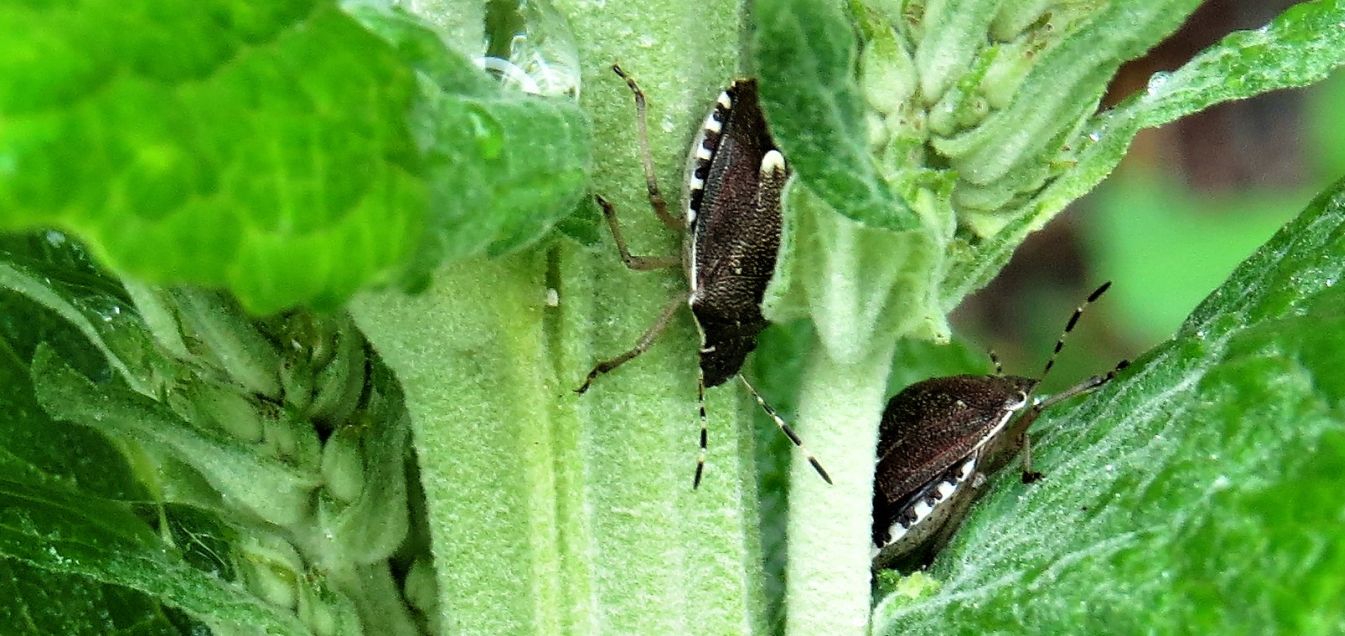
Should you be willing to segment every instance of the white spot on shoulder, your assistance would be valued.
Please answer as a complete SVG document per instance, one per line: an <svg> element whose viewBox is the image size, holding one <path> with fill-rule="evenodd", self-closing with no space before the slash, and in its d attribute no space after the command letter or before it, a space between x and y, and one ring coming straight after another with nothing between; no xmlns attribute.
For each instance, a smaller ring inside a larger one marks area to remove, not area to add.
<svg viewBox="0 0 1345 636"><path fill-rule="evenodd" d="M782 154L776 150L770 150L763 156L760 169L762 173L784 172L785 168L785 160Z"/></svg>
<svg viewBox="0 0 1345 636"><path fill-rule="evenodd" d="M722 107L729 110L732 106L732 100L729 94L725 91L720 94L717 99L717 103Z"/></svg>

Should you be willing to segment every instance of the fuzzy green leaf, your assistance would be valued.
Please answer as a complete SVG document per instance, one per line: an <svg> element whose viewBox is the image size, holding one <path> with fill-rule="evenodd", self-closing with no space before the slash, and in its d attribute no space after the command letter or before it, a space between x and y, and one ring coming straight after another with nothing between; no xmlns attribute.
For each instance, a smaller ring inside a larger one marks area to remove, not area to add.
<svg viewBox="0 0 1345 636"><path fill-rule="evenodd" d="M0 227L56 225L74 229L114 268L150 279L231 286L255 309L268 311L299 302L333 301L393 265L409 251L424 221L426 193L415 145L403 121L415 98L414 77L386 45L329 2L293 1L262 5L222 0L168 6L84 0L63 7L41 2L8 3L0 12L5 67L0 69L0 157Z"/></svg>
<svg viewBox="0 0 1345 636"><path fill-rule="evenodd" d="M427 253L418 254L419 261L431 267L444 259L458 259L483 254L498 255L532 243L574 210L588 182L591 166L590 129L584 112L570 99L532 96L501 88L460 53L445 48L439 39L405 14L376 11L366 7L353 10L360 21L394 44L403 60L423 74L422 95L410 118L410 127L422 146L431 194Z"/></svg>
<svg viewBox="0 0 1345 636"><path fill-rule="evenodd" d="M176 606L211 625L265 625L279 633L304 633L296 621L257 601L250 593L222 579L228 564L212 561L208 572L188 564L187 555L205 538L202 532L173 547L125 500L142 501L150 497L120 449L92 430L52 420L37 403L29 376L29 358L43 341L70 353L73 362L103 378L112 376L100 351L90 345L79 328L64 322L68 315L53 311L26 297L4 291L5 320L0 331L0 378L6 388L0 399L0 547L0 582L0 614L8 626L26 625L33 633L178 633L177 624L189 629L191 623L162 605ZM81 303L97 302L97 279L66 264L66 281L51 283L54 289L76 278L84 288ZM56 263L32 259L29 266L45 265L46 274L56 275ZM174 523L178 516L169 512L158 518Z"/></svg>
<svg viewBox="0 0 1345 636"><path fill-rule="evenodd" d="M1174 338L1143 357L1133 369L1077 406L1053 412L1035 427L1034 458L1048 479L1028 486L1011 477L998 479L930 573L943 583L937 593L914 600L889 596L874 615L878 634L948 633L950 616L965 631L1225 633L1250 632L1334 633L1344 628L1345 536L1338 532L1340 475L1345 466L1345 324L1345 290L1337 284L1345 272L1345 184L1337 184L1243 264L1188 319Z"/></svg>
<svg viewBox="0 0 1345 636"><path fill-rule="evenodd" d="M868 148L868 135L860 89L854 74L858 43L849 19L836 2L807 0L759 0L755 6L756 26L753 39L753 56L761 82L761 102L775 139L786 154L796 174L828 204L843 215L870 226L903 231L917 226L917 219L881 177Z"/></svg>
<svg viewBox="0 0 1345 636"><path fill-rule="evenodd" d="M283 634L300 634L308 632L294 616L267 605L242 588L187 565L127 505L93 498L85 494L0 480L0 511L4 511L0 527L0 555L35 568L132 588L164 600L214 624L257 627Z"/></svg>
<svg viewBox="0 0 1345 636"><path fill-rule="evenodd" d="M1155 76L1145 91L1113 109L1096 115L1082 127L1073 143L1072 167L1022 206L1006 227L976 247L976 255L952 270L945 283L944 296L949 307L994 276L1026 234L1040 228L1065 206L1090 190L1118 164L1138 130L1161 125L1224 101L1243 99L1267 91L1306 85L1320 80L1345 61L1345 4L1339 0L1320 0L1294 6L1262 29L1233 33L1171 74Z"/></svg>
<svg viewBox="0 0 1345 636"><path fill-rule="evenodd" d="M1041 159L1040 152L1067 130L1084 114L1093 111L1120 63L1139 56L1176 28L1198 4L1200 0L1124 0L1110 3L1094 12L1087 23L1046 53L1016 90L1011 103L969 132L935 143L940 153L949 158L963 180L972 184L984 185L1004 177L1025 162Z"/></svg>
<svg viewBox="0 0 1345 636"><path fill-rule="evenodd" d="M13 633L40 634L60 634L70 636L176 636L206 629L205 625L193 625L191 620L138 592L117 586L100 584L87 578L39 569L11 559L0 560L0 579L10 583L0 598L0 621Z"/></svg>
<svg viewBox="0 0 1345 636"><path fill-rule="evenodd" d="M0 111L0 228L59 226L78 233L114 269L148 281L227 287L252 311L267 313L303 303L331 307L362 286L429 269L438 259L514 249L535 240L573 209L587 179L589 157L586 119L572 103L506 93L461 56L450 54L434 36L399 14L360 13L374 32L329 0L292 0L260 6L238 0L210 0L167 7L83 0L64 7L41 2L6 3L0 18Z"/></svg>

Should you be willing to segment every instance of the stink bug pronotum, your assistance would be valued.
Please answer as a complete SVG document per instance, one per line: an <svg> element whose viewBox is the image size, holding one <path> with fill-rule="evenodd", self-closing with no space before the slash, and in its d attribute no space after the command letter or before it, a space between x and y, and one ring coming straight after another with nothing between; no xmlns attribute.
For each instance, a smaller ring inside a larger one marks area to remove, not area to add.
<svg viewBox="0 0 1345 636"><path fill-rule="evenodd" d="M881 421L874 489L872 539L875 568L891 567L907 571L923 566L946 544L979 494L985 477L1005 466L1019 450L1023 453L1023 482L1029 483L1042 477L1031 469L1030 441L1026 430L1045 408L1108 383L1128 362L1124 360L1106 375L1094 376L1044 400L1032 400L1040 379L1003 375L1001 365L992 353L995 375L963 375L929 379L908 386L889 400ZM1044 367L1042 378L1050 371L1066 339L1087 306L1101 296L1111 284L1105 282L1072 314Z"/></svg>
<svg viewBox="0 0 1345 636"><path fill-rule="evenodd" d="M825 481L832 482L820 463L807 451L799 437L768 404L740 372L746 356L756 347L758 334L768 325L759 306L774 270L781 233L780 195L789 173L784 159L769 135L757 99L757 89L754 79L736 79L717 99L690 147L683 198L685 202L684 221L670 214L654 175L648 136L645 96L635 80L614 64L613 71L625 81L634 95L643 167L651 207L664 225L684 233L682 257L643 257L630 255L613 208L602 196L597 198L623 261L631 269L646 270L683 265L690 285L689 292L673 299L632 349L594 366L576 392L584 393L597 376L607 373L646 351L666 328L682 303L689 305L700 335L698 391L700 423L700 450L692 486L697 488L703 475L708 435L703 391L737 376L784 434L806 455L809 462Z"/></svg>

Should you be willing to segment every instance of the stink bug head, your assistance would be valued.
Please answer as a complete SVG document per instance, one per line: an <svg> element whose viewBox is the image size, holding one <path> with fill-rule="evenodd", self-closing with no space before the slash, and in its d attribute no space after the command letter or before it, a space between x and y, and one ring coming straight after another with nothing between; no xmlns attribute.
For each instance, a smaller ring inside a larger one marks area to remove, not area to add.
<svg viewBox="0 0 1345 636"><path fill-rule="evenodd" d="M704 344L700 350L700 367L704 383L707 388L720 385L737 375L745 361L746 356L757 346L756 334L744 335L732 335L732 327L714 326L715 338L711 341L707 338L703 339ZM698 317L698 325L705 330L705 323Z"/></svg>
<svg viewBox="0 0 1345 636"><path fill-rule="evenodd" d="M1070 397L1094 389L1111 380L1126 363L1122 362L1110 373L1088 379L1042 402L1032 400L1040 379L999 375L963 375L930 379L909 386L889 400L881 422L873 501L874 566L908 569L924 566L947 541L979 493L979 480L1005 466L1021 449L1024 463L1024 482L1033 481L1041 475L1030 471L1030 447L1027 429L1043 409ZM1045 376L1086 306L1108 289L1104 283L1072 314L1042 372Z"/></svg>

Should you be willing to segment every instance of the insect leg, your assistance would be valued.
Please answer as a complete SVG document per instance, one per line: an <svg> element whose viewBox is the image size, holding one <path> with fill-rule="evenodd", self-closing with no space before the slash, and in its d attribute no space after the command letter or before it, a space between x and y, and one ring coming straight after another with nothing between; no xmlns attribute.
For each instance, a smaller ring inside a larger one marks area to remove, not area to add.
<svg viewBox="0 0 1345 636"><path fill-rule="evenodd" d="M1032 406L1028 413L1024 414L1025 424L1029 425L1034 420L1046 409L1058 403L1084 393L1097 389L1114 379L1119 372L1129 366L1129 361L1123 359L1110 371L1103 375L1095 375L1044 400ZM1030 483L1041 478L1042 474L1031 470L1031 449L1030 438L1024 425L1022 444L1023 470L1022 478L1024 483Z"/></svg>
<svg viewBox="0 0 1345 636"><path fill-rule="evenodd" d="M681 258L669 256L635 256L630 253L621 230L619 221L612 205L603 197L595 194L595 199L602 209L603 213L618 249L623 262L628 268L639 271L661 269L681 265Z"/></svg>
<svg viewBox="0 0 1345 636"><path fill-rule="evenodd" d="M648 132L646 98L636 81L617 64L613 64L612 70L625 81L634 96L637 113L638 135L641 147L642 163L650 203L660 221L670 228L680 231L684 229L683 222L669 212L666 201L662 195L655 176Z"/></svg>
<svg viewBox="0 0 1345 636"><path fill-rule="evenodd" d="M1022 483L1027 484L1036 482L1044 477L1043 473L1032 470L1031 463L1031 437L1025 430L1022 435L1021 451L1023 460L1023 467L1021 475Z"/></svg>
<svg viewBox="0 0 1345 636"><path fill-rule="evenodd" d="M708 438L707 417L705 403L705 386L703 370L698 369L698 400L700 427L699 442L700 446L698 459L693 481L693 489L698 489L702 479L706 459Z"/></svg>
<svg viewBox="0 0 1345 636"><path fill-rule="evenodd" d="M582 385L576 389L576 393L584 394L597 376L611 371L648 350L669 324L676 311L686 303L686 296L678 296L666 305L655 322L644 332L633 348L613 358L598 363L587 375Z"/></svg>

